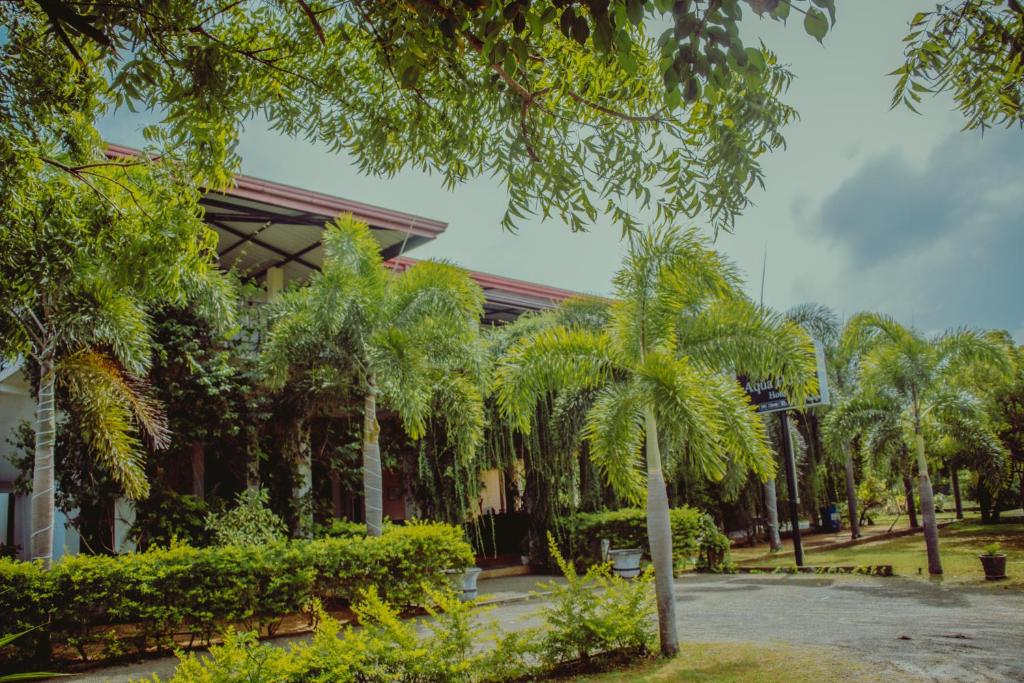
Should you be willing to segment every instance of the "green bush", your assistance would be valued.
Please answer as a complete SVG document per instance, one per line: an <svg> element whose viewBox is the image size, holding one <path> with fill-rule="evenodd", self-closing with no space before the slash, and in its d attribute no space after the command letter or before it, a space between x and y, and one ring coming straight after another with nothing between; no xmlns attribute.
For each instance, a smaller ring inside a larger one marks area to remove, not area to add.
<svg viewBox="0 0 1024 683"><path fill-rule="evenodd" d="M452 593L424 587L431 604L426 605L429 619L407 622L372 589L366 590L354 606L361 628L340 630L337 623L315 608L319 624L312 642L295 644L287 650L258 642L254 634L233 634L220 646L212 647L208 657L186 656L171 679L171 683L296 683L315 680L336 683L366 683L370 681L393 681L397 683L492 683L532 680L568 667L582 671L599 656L618 654L634 657L649 652L654 640L654 604L650 573L639 580L629 581L610 576L606 566L595 567L582 577L553 550L554 554L567 573L568 584L553 584L553 603L542 612L544 626L498 636L498 626L481 622L481 608L459 601Z"/></svg>
<svg viewBox="0 0 1024 683"><path fill-rule="evenodd" d="M260 546L195 548L184 545L119 556L66 556L48 571L35 564L0 559L0 633L18 632L37 625L46 625L39 631L54 644L66 643L82 654L100 658L172 645L172 633L189 633L195 641L206 642L229 623L242 624L245 628L272 632L283 615L300 611L313 597L338 603L352 603L361 591L375 585L386 598L400 608L424 603L423 586L446 586L445 569L470 566L474 557L459 528L438 524L415 524L391 529L382 537L282 542ZM29 655L27 644L7 658Z"/></svg>
<svg viewBox="0 0 1024 683"><path fill-rule="evenodd" d="M646 527L646 512L637 508L624 508L619 510L593 513L579 513L568 519L568 555L576 562L587 565L598 560L597 551L601 539L610 539L612 549L641 548L649 559L648 537ZM717 527L709 514L685 506L670 510L672 531L674 564L677 571L692 567L702 571L723 571L730 567L729 540Z"/></svg>
<svg viewBox="0 0 1024 683"><path fill-rule="evenodd" d="M205 521L206 530L212 534L215 544L223 546L235 545L239 546L272 544L282 541L286 538L287 528L285 524L269 507L269 493L263 489L247 489L238 494L235 507L220 514L209 513Z"/></svg>
<svg viewBox="0 0 1024 683"><path fill-rule="evenodd" d="M612 576L607 563L593 565L583 576L578 575L572 564L564 560L551 536L549 534L550 553L567 579L565 583L551 582L543 586L551 595L551 605L542 612L547 626L540 637L538 649L542 660L548 668L557 668L568 663L585 668L595 656L610 653L647 655L655 637L653 616L655 609L653 590L653 573L650 568L633 580L625 580Z"/></svg>
<svg viewBox="0 0 1024 683"><path fill-rule="evenodd" d="M366 524L340 519L333 519L326 523L313 525L313 536L317 538L342 538L361 537L366 535Z"/></svg>

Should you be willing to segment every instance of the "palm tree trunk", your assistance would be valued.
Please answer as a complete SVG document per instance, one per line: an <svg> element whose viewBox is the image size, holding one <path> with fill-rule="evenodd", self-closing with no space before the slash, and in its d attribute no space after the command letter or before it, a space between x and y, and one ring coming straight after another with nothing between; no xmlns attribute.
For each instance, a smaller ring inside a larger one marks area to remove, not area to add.
<svg viewBox="0 0 1024 683"><path fill-rule="evenodd" d="M364 401L363 443L362 447L364 488L364 509L368 536L380 536L382 532L383 515L382 476L379 442L380 429L376 412L376 399L377 391L373 375L368 378L368 386Z"/></svg>
<svg viewBox="0 0 1024 683"><path fill-rule="evenodd" d="M655 583L659 625L660 647L663 657L674 657L679 651L676 620L671 522L665 481L663 475L656 420L652 406L645 407L646 456L648 477L647 506L647 527L652 560L655 573Z"/></svg>
<svg viewBox="0 0 1024 683"><path fill-rule="evenodd" d="M913 486L910 476L905 474L903 477L903 482L905 498L909 520L911 528L920 528L918 521L914 503Z"/></svg>
<svg viewBox="0 0 1024 683"><path fill-rule="evenodd" d="M959 482L959 473L957 468L950 466L950 472L951 486L955 505L956 519L960 520L964 518L963 513L962 499ZM1022 492L1024 492L1024 488L1022 488Z"/></svg>
<svg viewBox="0 0 1024 683"><path fill-rule="evenodd" d="M770 548L771 552L776 552L782 549L782 542L779 533L779 526L776 487L775 478L770 478L763 484Z"/></svg>
<svg viewBox="0 0 1024 683"><path fill-rule="evenodd" d="M845 483L850 527L851 539L856 539L860 537L859 522L859 517L857 511L857 496L852 457L848 446L843 449L844 454Z"/></svg>
<svg viewBox="0 0 1024 683"><path fill-rule="evenodd" d="M939 551L939 543L935 513L932 488L928 471L923 436L918 428L916 436L916 450L920 490L919 495L928 560L928 567L930 575L939 575L943 573Z"/></svg>
<svg viewBox="0 0 1024 683"><path fill-rule="evenodd" d="M48 568L52 561L55 495L54 490L54 458L56 423L55 402L55 377L52 359L40 359L40 376L34 425L35 433L35 444L31 506L31 554L33 560L40 560Z"/></svg>

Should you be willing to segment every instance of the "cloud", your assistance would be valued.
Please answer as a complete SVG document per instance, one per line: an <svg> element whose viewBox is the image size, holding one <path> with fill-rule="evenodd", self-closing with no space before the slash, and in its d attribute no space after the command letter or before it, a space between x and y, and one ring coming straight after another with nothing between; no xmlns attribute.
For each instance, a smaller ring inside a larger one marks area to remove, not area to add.
<svg viewBox="0 0 1024 683"><path fill-rule="evenodd" d="M930 332L960 325L1011 330L1020 341L1024 326L1024 212L1024 135L1019 131L990 131L983 138L971 133L954 134L934 149L920 169L896 152L870 159L820 204L813 226L806 230L810 238L824 239L846 258L834 279L836 298L850 308L883 310Z"/></svg>
<svg viewBox="0 0 1024 683"><path fill-rule="evenodd" d="M1020 223L1024 185L1024 136L1018 131L995 131L982 138L972 133L955 134L933 151L922 169L916 169L898 153L892 153L870 160L823 202L816 227L825 236L847 247L855 265L869 265L896 258L951 234L978 229L992 223L1001 224L1008 229Z"/></svg>

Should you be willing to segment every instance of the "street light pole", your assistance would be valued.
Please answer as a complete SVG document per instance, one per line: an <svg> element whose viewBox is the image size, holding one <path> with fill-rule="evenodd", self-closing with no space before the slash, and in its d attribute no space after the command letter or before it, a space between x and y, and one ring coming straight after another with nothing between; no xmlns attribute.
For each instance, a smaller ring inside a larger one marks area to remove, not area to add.
<svg viewBox="0 0 1024 683"><path fill-rule="evenodd" d="M802 567L804 563L803 551L799 525L798 500L798 494L796 468L787 410L781 410L780 415L780 422L783 435L783 451L788 493L789 493L789 508L795 559L797 567Z"/></svg>

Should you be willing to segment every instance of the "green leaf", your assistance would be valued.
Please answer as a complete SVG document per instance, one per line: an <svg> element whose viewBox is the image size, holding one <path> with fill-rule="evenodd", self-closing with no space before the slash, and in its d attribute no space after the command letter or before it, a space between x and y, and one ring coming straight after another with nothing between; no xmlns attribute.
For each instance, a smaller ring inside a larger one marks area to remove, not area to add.
<svg viewBox="0 0 1024 683"><path fill-rule="evenodd" d="M818 40L821 44L828 31L829 24L826 15L821 11L815 8L809 8L806 13L804 23L804 27L807 33Z"/></svg>
<svg viewBox="0 0 1024 683"><path fill-rule="evenodd" d="M635 25L639 25L642 21L644 16L644 0L627 0L626 5L626 10L629 21Z"/></svg>
<svg viewBox="0 0 1024 683"><path fill-rule="evenodd" d="M415 87L420 74L420 69L418 64L413 63L403 69L400 76L400 80L402 87L411 89Z"/></svg>

